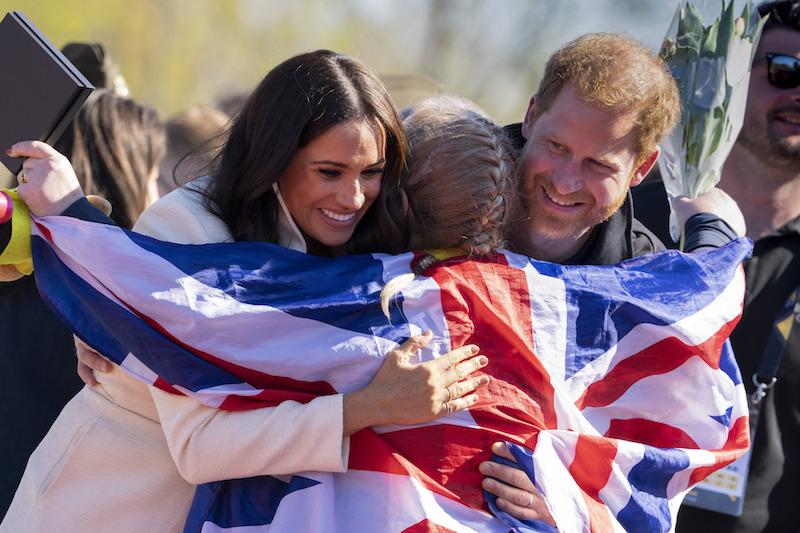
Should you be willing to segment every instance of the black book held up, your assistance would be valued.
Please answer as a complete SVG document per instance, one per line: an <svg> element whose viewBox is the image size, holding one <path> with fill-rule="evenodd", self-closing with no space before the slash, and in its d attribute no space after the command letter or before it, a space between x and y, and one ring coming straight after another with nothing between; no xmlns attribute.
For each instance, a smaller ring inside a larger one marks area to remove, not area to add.
<svg viewBox="0 0 800 533"><path fill-rule="evenodd" d="M75 115L95 87L44 36L25 16L18 12L11 12L0 21L0 161L15 175L21 170L24 158L9 158L4 151L16 142L28 140L40 140L52 145L71 122Z"/></svg>

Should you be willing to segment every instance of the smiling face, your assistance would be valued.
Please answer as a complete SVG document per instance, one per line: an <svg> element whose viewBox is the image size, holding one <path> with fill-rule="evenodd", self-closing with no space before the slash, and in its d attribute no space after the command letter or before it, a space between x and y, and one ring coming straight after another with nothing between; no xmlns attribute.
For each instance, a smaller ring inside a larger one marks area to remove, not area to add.
<svg viewBox="0 0 800 533"><path fill-rule="evenodd" d="M342 246L350 240L358 223L379 195L385 163L385 138L379 126L364 120L358 120L337 124L296 152L286 170L278 181L281 194L293 219L307 238L329 247Z"/></svg>
<svg viewBox="0 0 800 533"><path fill-rule="evenodd" d="M569 84L561 90L548 110L534 118L535 102L531 102L523 124L523 134L527 140L520 160L523 198L530 222L528 230L530 244L538 257L553 260L563 260L574 254L588 238L591 229L611 216L623 204L630 186L639 184L655 160L657 152L649 155L645 164L635 148L634 114L619 112L599 107L580 98Z"/></svg>
<svg viewBox="0 0 800 533"><path fill-rule="evenodd" d="M775 28L765 32L761 38L756 59L753 65L750 81L746 111L742 130L737 143L760 158L768 165L776 165L789 164L794 166L800 163L800 86L790 89L783 89L772 86L767 78L767 61L762 54L769 53L784 54L800 58L800 32L782 28Z"/></svg>

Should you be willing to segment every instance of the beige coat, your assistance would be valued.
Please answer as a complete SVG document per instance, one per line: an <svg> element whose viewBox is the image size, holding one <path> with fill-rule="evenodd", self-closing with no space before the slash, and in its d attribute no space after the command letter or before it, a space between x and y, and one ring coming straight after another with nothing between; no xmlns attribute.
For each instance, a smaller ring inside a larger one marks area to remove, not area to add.
<svg viewBox="0 0 800 533"><path fill-rule="evenodd" d="M111 373L97 375L99 386L85 387L68 403L30 459L16 495L0 527L0 533L71 532L140 532L164 533L181 532L194 491L193 483L252 476L315 470L340 472L346 469L350 440L342 437L342 395L324 396L304 405L288 401L276 407L243 412L226 412L208 408L186 397L172 395L142 384L116 367ZM184 186L161 199L143 213L134 230L167 241L196 244L231 241L226 225L205 210L197 193ZM284 208L281 218L281 243L305 252L305 243Z"/></svg>

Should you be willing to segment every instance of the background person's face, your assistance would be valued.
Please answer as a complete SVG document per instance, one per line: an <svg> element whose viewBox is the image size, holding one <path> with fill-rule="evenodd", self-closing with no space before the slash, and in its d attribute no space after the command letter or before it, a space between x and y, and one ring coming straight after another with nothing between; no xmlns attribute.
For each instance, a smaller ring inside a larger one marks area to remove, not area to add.
<svg viewBox="0 0 800 533"><path fill-rule="evenodd" d="M578 239L593 227L611 216L624 202L630 185L639 183L643 177L635 173L638 156L634 148L634 114L622 114L595 106L579 98L570 86L564 86L549 109L533 121L533 102L523 123L523 133L527 140L521 159L522 192L528 215L531 221L531 231L542 237L560 239Z"/></svg>
<svg viewBox="0 0 800 533"><path fill-rule="evenodd" d="M342 246L350 240L358 223L379 195L385 162L385 141L379 127L366 121L360 120L342 123L332 127L327 131L296 152L283 176L279 180L280 190L292 218L305 235L324 245L331 247Z"/></svg>
<svg viewBox="0 0 800 533"><path fill-rule="evenodd" d="M774 87L769 83L767 75L767 59L757 59L753 64L748 94L747 106L742 130L737 142L763 160L765 164L790 164L797 165L800 161L800 87L785 89ZM758 49L757 57L766 53L774 53L790 55L800 58L800 32L787 29L776 28L763 33Z"/></svg>

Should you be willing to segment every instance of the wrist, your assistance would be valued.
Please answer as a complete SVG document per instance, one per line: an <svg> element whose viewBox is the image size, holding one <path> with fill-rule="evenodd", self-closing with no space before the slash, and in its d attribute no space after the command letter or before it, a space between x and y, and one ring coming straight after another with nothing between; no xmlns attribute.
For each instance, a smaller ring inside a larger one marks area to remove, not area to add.
<svg viewBox="0 0 800 533"><path fill-rule="evenodd" d="M376 415L381 409L377 409L369 391L369 386L359 390L343 395L343 436L348 436L365 428L381 424Z"/></svg>
<svg viewBox="0 0 800 533"><path fill-rule="evenodd" d="M79 188L70 192L53 204L50 215L61 215L74 203L84 197L83 191Z"/></svg>

